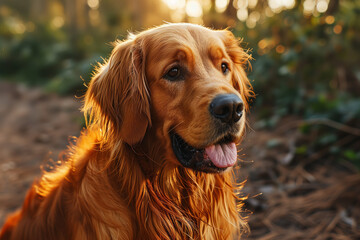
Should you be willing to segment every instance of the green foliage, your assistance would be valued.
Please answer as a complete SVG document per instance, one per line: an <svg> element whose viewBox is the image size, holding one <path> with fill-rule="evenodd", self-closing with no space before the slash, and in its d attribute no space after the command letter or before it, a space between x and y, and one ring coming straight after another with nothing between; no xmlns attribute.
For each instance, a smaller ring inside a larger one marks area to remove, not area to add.
<svg viewBox="0 0 360 240"><path fill-rule="evenodd" d="M18 33L11 31L12 26L11 21L0 20L0 78L10 81L23 82L32 86L39 85L44 86L47 90L56 92L62 94L76 93L79 89L83 88L83 79L87 81L90 79L92 68L91 64L95 64L99 59L99 54L93 53L97 50L87 44L83 44L85 36L78 36L76 43L72 42L67 34L61 29L52 28L47 24L37 24L35 29ZM19 25L24 26L20 19L15 19Z"/></svg>
<svg viewBox="0 0 360 240"><path fill-rule="evenodd" d="M340 9L333 15L304 16L300 5L289 11L284 11L260 22L254 29L248 29L242 25L238 25L235 34L244 37L244 41L250 43L247 47L251 49L254 59L252 63L252 71L249 76L253 81L256 94L255 108L261 119L257 122L256 127L274 127L284 115L294 114L304 119L328 119L354 127L360 128L360 23L360 1L340 1ZM338 143L345 136L342 132L327 126L311 125L304 125L299 128L304 135L315 136L308 141L306 146L298 146L296 152L300 155L306 153L310 155L318 150ZM338 159L347 159L360 165L358 144L339 146L337 153L332 155ZM355 137L353 141L359 143L360 139Z"/></svg>
<svg viewBox="0 0 360 240"><path fill-rule="evenodd" d="M263 22L254 29L246 29L245 39L252 51L254 59L252 72L250 78L255 79L254 86L258 95L257 102L261 105L272 105L271 107L284 114L292 113L299 114L303 113L308 106L308 100L313 99L319 95L335 97L341 91L353 94L355 89L347 89L341 85L344 81L348 87L355 85L359 88L359 80L356 76L360 74L360 30L360 22L355 20L360 11L360 5L348 1L335 16L335 23L326 23L326 16L320 16L304 17L300 8L282 12ZM333 29L342 29L340 33L335 33ZM340 74L345 76L341 78Z"/></svg>

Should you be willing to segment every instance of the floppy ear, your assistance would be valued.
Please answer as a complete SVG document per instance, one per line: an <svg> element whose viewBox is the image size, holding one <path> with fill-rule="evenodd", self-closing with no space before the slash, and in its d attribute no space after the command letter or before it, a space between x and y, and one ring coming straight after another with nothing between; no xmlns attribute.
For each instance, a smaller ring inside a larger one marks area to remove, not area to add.
<svg viewBox="0 0 360 240"><path fill-rule="evenodd" d="M248 104L249 99L255 97L255 95L252 89L251 83L247 77L245 70L248 67L252 68L249 62L250 58L251 60L251 55L244 51L245 50L238 45L242 42L237 40L231 32L225 29L224 34L224 42L227 52L232 60L234 64L233 76L232 79L234 88L240 93L243 99L245 105L245 109L248 110L249 108L249 102Z"/></svg>
<svg viewBox="0 0 360 240"><path fill-rule="evenodd" d="M142 50L139 45L135 40L130 40L123 42L117 42L108 61L104 64L99 66L89 85L85 98L85 102L83 111L89 115L91 124L97 124L100 128L105 138L120 138L127 143L132 145L142 140L149 124L151 124L149 102L149 94L145 77L145 69L142 54Z"/></svg>

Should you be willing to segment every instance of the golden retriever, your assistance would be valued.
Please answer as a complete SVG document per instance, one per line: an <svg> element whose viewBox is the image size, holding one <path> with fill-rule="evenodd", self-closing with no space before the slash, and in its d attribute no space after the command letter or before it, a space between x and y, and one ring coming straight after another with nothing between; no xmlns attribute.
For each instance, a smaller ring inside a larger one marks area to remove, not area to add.
<svg viewBox="0 0 360 240"><path fill-rule="evenodd" d="M231 239L247 228L246 222L238 213L241 203L235 193L238 187L233 179L232 167L237 161L237 144L241 141L245 126L245 113L248 108L248 98L253 94L244 69L250 57L239 45L232 33L227 30L213 30L193 24L167 24L131 36L123 42L117 42L107 62L99 66L90 83L84 99L83 111L87 117L87 126L75 145L71 147L67 161L53 172L45 172L39 181L34 183L27 195L22 208L8 218L0 234L0 239L47 239L170 239Z"/></svg>

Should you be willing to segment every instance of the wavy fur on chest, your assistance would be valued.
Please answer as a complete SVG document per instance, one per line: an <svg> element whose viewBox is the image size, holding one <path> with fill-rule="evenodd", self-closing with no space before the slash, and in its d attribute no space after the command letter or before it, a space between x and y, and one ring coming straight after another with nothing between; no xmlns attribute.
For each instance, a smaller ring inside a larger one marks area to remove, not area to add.
<svg viewBox="0 0 360 240"><path fill-rule="evenodd" d="M53 173L45 173L41 180L31 188L27 195L22 210L15 214L3 229L3 239L167 239L229 239L243 223L238 214L231 173L220 175L197 173L181 168L167 169L166 165L153 175L146 177L138 163L138 156L125 144L120 144L118 149L112 153L108 150L102 150L96 140L96 133L87 133L80 138L77 146L73 147L70 159L66 164Z"/></svg>

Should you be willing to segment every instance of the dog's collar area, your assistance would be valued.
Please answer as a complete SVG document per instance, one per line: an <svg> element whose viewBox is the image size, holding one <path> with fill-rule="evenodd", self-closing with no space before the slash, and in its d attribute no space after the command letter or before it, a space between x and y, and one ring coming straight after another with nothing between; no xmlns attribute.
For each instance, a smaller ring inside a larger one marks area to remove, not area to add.
<svg viewBox="0 0 360 240"><path fill-rule="evenodd" d="M219 173L224 171L229 167L221 168L215 166L209 158L204 149L200 149L193 147L186 143L184 139L182 139L177 133L171 132L170 136L172 143L173 152L180 163L185 167L190 168L194 170L209 173ZM221 140L221 142L227 142L231 140L231 137L226 137Z"/></svg>

